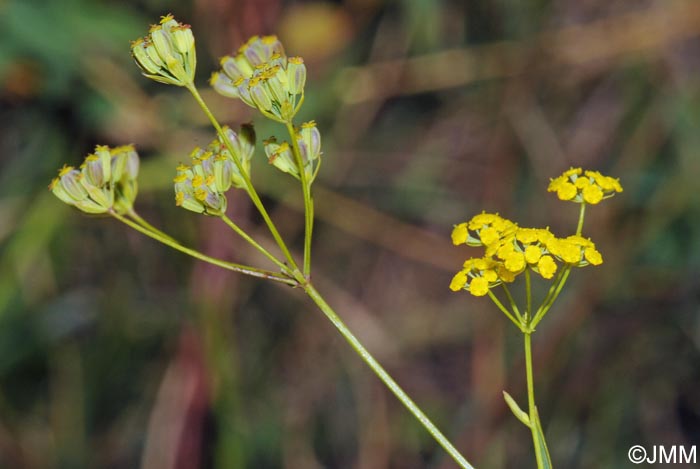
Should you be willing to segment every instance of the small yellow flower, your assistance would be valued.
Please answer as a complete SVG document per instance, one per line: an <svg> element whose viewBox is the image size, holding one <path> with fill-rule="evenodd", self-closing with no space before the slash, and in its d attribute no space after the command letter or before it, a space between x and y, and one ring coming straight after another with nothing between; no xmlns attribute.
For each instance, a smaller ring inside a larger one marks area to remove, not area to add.
<svg viewBox="0 0 700 469"><path fill-rule="evenodd" d="M576 197L577 193L577 187L569 182L561 182L556 188L557 196L562 200L571 200Z"/></svg>
<svg viewBox="0 0 700 469"><path fill-rule="evenodd" d="M582 191L582 195L585 202L591 204L596 204L600 202L603 198L604 194L600 186L596 185L589 185L584 187Z"/></svg>
<svg viewBox="0 0 700 469"><path fill-rule="evenodd" d="M484 296L488 293L489 287L489 281L482 277L478 277L473 280L469 286L469 291L472 295L477 296Z"/></svg>
<svg viewBox="0 0 700 469"><path fill-rule="evenodd" d="M540 258L537 265L537 269L539 273L543 278L547 279L551 279L556 272L557 266L552 257L548 255L545 255Z"/></svg>
<svg viewBox="0 0 700 469"><path fill-rule="evenodd" d="M450 284L450 289L453 291L466 290L475 296L483 296L487 294L489 289L500 284L502 280L499 273L502 268L502 263L489 258L470 258L464 262L463 269L454 276Z"/></svg>
<svg viewBox="0 0 700 469"><path fill-rule="evenodd" d="M520 252L514 251L505 258L505 265L506 269L515 274L522 272L526 265L525 256Z"/></svg>
<svg viewBox="0 0 700 469"><path fill-rule="evenodd" d="M501 281L507 283L511 283L515 281L516 275L505 268L505 267L501 262L497 268L497 273L498 277Z"/></svg>
<svg viewBox="0 0 700 469"><path fill-rule="evenodd" d="M453 231L451 236L453 244L456 245L464 244L467 242L468 232L467 227L467 223L460 223L454 227Z"/></svg>
<svg viewBox="0 0 700 469"><path fill-rule="evenodd" d="M536 246L530 245L525 248L525 259L528 264L537 264L542 256L542 250Z"/></svg>
<svg viewBox="0 0 700 469"><path fill-rule="evenodd" d="M551 180L548 189L549 192L556 192L559 199L579 203L597 204L602 200L612 197L617 193L623 191L621 186L619 180L603 175L596 171L584 171L580 168L571 168L558 177Z"/></svg>
<svg viewBox="0 0 700 469"><path fill-rule="evenodd" d="M602 256L599 251L592 247L589 247L584 250L584 256L587 261L592 265L600 265L603 261Z"/></svg>
<svg viewBox="0 0 700 469"><path fill-rule="evenodd" d="M464 288L467 282L467 273L464 271L458 271L453 278L450 284L450 289L453 291L458 291Z"/></svg>
<svg viewBox="0 0 700 469"><path fill-rule="evenodd" d="M490 226L482 229L480 233L481 240L483 244L487 246L492 244L498 241L501 233L497 229L492 226Z"/></svg>

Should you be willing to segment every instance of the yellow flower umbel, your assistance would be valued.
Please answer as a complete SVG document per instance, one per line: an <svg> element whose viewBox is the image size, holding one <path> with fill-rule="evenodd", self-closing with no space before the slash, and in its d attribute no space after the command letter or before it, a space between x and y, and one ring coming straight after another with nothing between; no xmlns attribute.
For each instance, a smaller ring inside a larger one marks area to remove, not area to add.
<svg viewBox="0 0 700 469"><path fill-rule="evenodd" d="M579 203L598 204L601 200L609 198L623 190L618 179L602 175L596 171L584 171L580 168L570 168L560 176L551 180L548 189L549 192L556 192L559 199Z"/></svg>
<svg viewBox="0 0 700 469"><path fill-rule="evenodd" d="M180 86L193 86L196 64L195 40L189 25L177 22L171 14L161 17L160 24L151 26L148 36L133 41L131 45L132 55L145 76L159 82Z"/></svg>
<svg viewBox="0 0 700 469"><path fill-rule="evenodd" d="M551 279L557 271L557 266L554 261L552 250L553 246L558 246L558 240L548 229L528 228L517 228L514 232L501 239L497 246L487 249L487 255L492 254L503 262L505 269L514 276L520 274L528 267L546 279Z"/></svg>
<svg viewBox="0 0 700 469"><path fill-rule="evenodd" d="M578 235L573 235L563 239L556 239L549 251L561 261L572 266L581 267L589 265L600 265L603 261L601 253L596 248L594 243L590 240Z"/></svg>
<svg viewBox="0 0 700 469"><path fill-rule="evenodd" d="M48 188L62 201L77 208L85 213L96 214L103 214L112 210L121 214L131 210L137 193L137 185L136 180L139 168L139 158L132 145L113 148L107 146L97 145L94 153L87 156L79 169L65 165L59 171L58 177L54 178Z"/></svg>
<svg viewBox="0 0 700 469"><path fill-rule="evenodd" d="M558 238L546 228L521 228L517 224L494 213L481 212L466 222L456 225L452 232L452 240L455 245L463 244L484 248L484 256L477 260L471 259L466 262L463 268L453 279L449 287L454 291L465 289L477 296L487 295L489 289L502 283L510 283L519 275L527 271L535 272L547 280L553 279L559 270L558 263L563 265L567 272L573 267L581 267L589 265L600 265L604 260L592 241L580 236L585 204L595 204L623 190L617 179L605 176L596 171L584 171L579 168L572 168L550 182L549 191L556 191L561 199L582 203L577 234L564 238Z"/></svg>
<svg viewBox="0 0 700 469"><path fill-rule="evenodd" d="M298 57L287 58L282 45L276 36L254 36L240 48L237 55L223 57L220 62L223 69L211 76L210 83L216 91L226 97L239 98L249 106L256 108L269 118L285 123L290 122L303 102L304 87L306 79L306 68L302 58Z"/></svg>
<svg viewBox="0 0 700 469"><path fill-rule="evenodd" d="M465 290L469 291L473 296L483 296L487 294L490 288L497 286L504 282L509 283L513 281L515 276L505 268L504 263L489 257L467 259L463 265L463 269L454 276L450 285L450 289L454 291Z"/></svg>
<svg viewBox="0 0 700 469"><path fill-rule="evenodd" d="M504 236L514 231L518 226L511 221L501 217L497 214L483 212L480 214L476 215L469 221L455 226L452 235L452 240L455 245L464 244L471 246L490 246L497 242Z"/></svg>

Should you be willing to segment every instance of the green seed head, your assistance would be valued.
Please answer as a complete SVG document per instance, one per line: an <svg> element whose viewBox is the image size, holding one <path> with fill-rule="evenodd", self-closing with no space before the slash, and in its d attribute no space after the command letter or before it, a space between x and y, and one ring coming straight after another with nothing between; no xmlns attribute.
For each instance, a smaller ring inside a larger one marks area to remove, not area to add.
<svg viewBox="0 0 700 469"><path fill-rule="evenodd" d="M195 41L190 26L177 22L172 15L165 15L161 20L159 25L152 26L147 37L132 42L131 49L133 57L146 76L156 81L177 86L188 86L193 84L196 65Z"/></svg>

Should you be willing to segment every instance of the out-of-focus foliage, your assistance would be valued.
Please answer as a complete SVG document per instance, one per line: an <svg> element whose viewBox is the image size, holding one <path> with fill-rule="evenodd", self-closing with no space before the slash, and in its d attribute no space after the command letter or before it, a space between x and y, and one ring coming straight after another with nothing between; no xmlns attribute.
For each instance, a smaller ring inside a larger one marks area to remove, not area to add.
<svg viewBox="0 0 700 469"><path fill-rule="evenodd" d="M573 274L570 286L540 326L534 345L538 401L554 464L568 468L624 468L631 444L700 444L700 195L700 6L692 0L497 2L347 0L342 2L212 1L6 0L0 3L0 466L14 468L85 467L418 468L451 466L441 451L297 291L230 274L190 260L106 219L86 217L59 204L45 188L61 163L77 164L96 144L135 144L144 158L137 205L144 216L182 241L223 258L264 263L220 225L175 209L170 184L176 163L214 137L194 102L180 90L156 85L141 77L129 54L129 43L169 10L193 26L198 48L198 82L221 120L235 126L254 117L243 104L217 98L204 83L219 56L230 53L251 34L279 33L290 54L304 56L309 70L307 102L298 122L315 118L324 137L324 165L314 187L318 221L314 242L315 283L380 360L479 468L518 468L531 459L529 435L505 408L502 388L522 402L525 391L520 340L490 304L448 291L449 280L466 255L450 243L451 227L484 209L556 232L570 232L577 212L545 190L550 179L573 164L620 177L626 192L588 212L585 229L605 258L603 266ZM253 174L283 231L301 243L303 226L298 188L267 165L261 147L253 160ZM241 198L229 201L229 216L263 238L266 232ZM278 129L260 119L257 132L262 140Z"/></svg>

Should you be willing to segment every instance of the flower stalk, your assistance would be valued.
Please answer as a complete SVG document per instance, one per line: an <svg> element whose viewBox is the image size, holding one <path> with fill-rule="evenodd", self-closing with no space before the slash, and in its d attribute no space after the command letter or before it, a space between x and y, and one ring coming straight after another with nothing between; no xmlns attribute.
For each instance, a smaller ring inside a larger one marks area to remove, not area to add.
<svg viewBox="0 0 700 469"><path fill-rule="evenodd" d="M226 261L206 255L200 252L182 245L166 235L165 236L156 231L152 231L122 215L112 210L109 214L116 219L133 229L159 242L199 260L215 265L224 269L251 276L263 279L270 280L294 286L296 285L296 281L284 275L258 268Z"/></svg>
<svg viewBox="0 0 700 469"><path fill-rule="evenodd" d="M305 228L304 235L303 270L304 276L308 278L311 274L311 247L313 227L313 221L314 213L309 176L307 175L306 166L302 158L297 137L292 122L290 121L285 123L286 128L289 134L292 144L292 149L297 167L299 172L302 189L304 205Z"/></svg>

